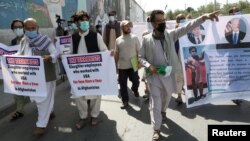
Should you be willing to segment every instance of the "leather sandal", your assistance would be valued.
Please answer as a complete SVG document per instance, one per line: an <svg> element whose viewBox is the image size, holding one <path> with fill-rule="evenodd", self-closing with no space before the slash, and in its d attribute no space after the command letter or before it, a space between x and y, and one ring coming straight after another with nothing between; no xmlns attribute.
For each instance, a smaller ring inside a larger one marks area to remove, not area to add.
<svg viewBox="0 0 250 141"><path fill-rule="evenodd" d="M88 119L86 117L85 119L81 119L77 122L75 126L76 126L76 129L80 130L82 128L87 124Z"/></svg>
<svg viewBox="0 0 250 141"><path fill-rule="evenodd" d="M152 141L159 141L160 137L160 131L159 130L155 130L153 134Z"/></svg>
<svg viewBox="0 0 250 141"><path fill-rule="evenodd" d="M14 121L24 116L24 114L17 111L12 115L12 116L10 120L10 121Z"/></svg>

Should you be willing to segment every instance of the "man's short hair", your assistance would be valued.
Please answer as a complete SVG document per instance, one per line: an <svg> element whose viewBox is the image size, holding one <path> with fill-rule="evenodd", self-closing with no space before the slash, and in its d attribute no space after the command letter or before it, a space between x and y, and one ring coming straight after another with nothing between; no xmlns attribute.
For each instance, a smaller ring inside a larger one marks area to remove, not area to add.
<svg viewBox="0 0 250 141"><path fill-rule="evenodd" d="M16 22L20 22L24 28L24 22L23 21L19 19L16 19L12 21L11 25L11 29L14 30L14 25Z"/></svg>
<svg viewBox="0 0 250 141"><path fill-rule="evenodd" d="M108 16L112 16L116 15L116 11L112 10L114 11L110 11L108 14Z"/></svg>
<svg viewBox="0 0 250 141"><path fill-rule="evenodd" d="M87 18L88 21L90 18L87 12L83 11L80 11L78 12L73 16L74 20L74 22L76 22L80 20L84 20L82 19Z"/></svg>
<svg viewBox="0 0 250 141"><path fill-rule="evenodd" d="M180 20L186 19L184 14L178 14L176 17L176 23L180 23Z"/></svg>
<svg viewBox="0 0 250 141"><path fill-rule="evenodd" d="M234 14L234 9L232 7L228 12L229 16L230 15Z"/></svg>
<svg viewBox="0 0 250 141"><path fill-rule="evenodd" d="M156 15L157 15L159 14L164 15L164 11L160 10L153 10L150 15L150 22L154 22L155 20Z"/></svg>

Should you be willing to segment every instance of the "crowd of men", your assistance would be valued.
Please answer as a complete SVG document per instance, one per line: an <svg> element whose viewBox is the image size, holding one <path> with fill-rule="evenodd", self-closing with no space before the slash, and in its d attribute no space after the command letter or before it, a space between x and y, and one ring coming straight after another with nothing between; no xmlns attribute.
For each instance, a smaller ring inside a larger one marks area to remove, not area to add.
<svg viewBox="0 0 250 141"><path fill-rule="evenodd" d="M127 84L128 78L132 83L131 89L135 97L140 97L138 90L140 82L138 71L141 66L145 68L143 79L146 83L146 90L147 94L145 98L150 100L150 109L151 121L153 128L153 133L152 140L156 141L160 139L160 129L162 121L166 119L166 112L173 93L178 93L177 103L182 104L183 102L181 96L183 92L183 82L181 65L179 57L179 46L176 42L180 37L195 29L208 19L218 21L218 11L203 15L190 21L190 23L184 26L181 25L186 19L184 15L178 15L176 19L177 25L175 29L170 31L166 31L166 25L163 10L153 10L148 20L148 32L143 35L142 45L137 36L131 34L132 22L125 20L120 22L115 19L116 11L109 12L109 21L105 26L104 30L99 26L91 27L89 23L90 17L88 13L84 11L80 11L74 14L68 22L68 30L64 33L72 36L72 45L70 49L70 54L79 54L99 52L110 51L110 55L114 57L116 65L120 90L122 104L121 109L125 109L129 107L129 97L127 89ZM55 118L54 109L54 98L56 87L56 77L55 64L57 59L60 59L63 53L57 50L52 39L45 35L41 35L39 31L39 26L35 18L28 18L23 21L19 20L12 20L11 28L17 37L11 41L11 45L15 45L20 44L20 47L16 55L24 55L29 56L38 55L44 57L45 67L45 73L48 96L44 98L30 97L31 100L36 102L38 113L38 119L34 130L34 134L40 136L44 134L49 120ZM101 96L82 96L73 99L79 112L79 120L75 124L75 128L80 129L90 122L94 126L98 124L98 117L100 113L101 101ZM17 107L16 111L13 115L10 120L14 121L24 116L24 106L25 96L15 96L15 100ZM193 83L195 97L197 97L197 88L201 88L199 79ZM132 58L138 59L138 68L134 69L131 63ZM169 71L167 76L163 75L158 71L163 68ZM74 96L74 90L70 91ZM204 96L202 92L199 93Z"/></svg>

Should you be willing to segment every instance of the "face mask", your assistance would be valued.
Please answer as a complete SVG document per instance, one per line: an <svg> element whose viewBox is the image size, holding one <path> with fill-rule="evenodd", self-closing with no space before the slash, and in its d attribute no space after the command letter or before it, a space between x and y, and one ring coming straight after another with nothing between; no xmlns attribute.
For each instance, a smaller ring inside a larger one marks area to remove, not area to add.
<svg viewBox="0 0 250 141"><path fill-rule="evenodd" d="M29 38L31 39L37 37L38 35L37 31L25 31L25 35Z"/></svg>
<svg viewBox="0 0 250 141"><path fill-rule="evenodd" d="M88 21L84 21L80 23L80 29L84 31L87 31L89 28L89 22Z"/></svg>
<svg viewBox="0 0 250 141"><path fill-rule="evenodd" d="M115 19L114 16L109 16L109 19L112 23Z"/></svg>
<svg viewBox="0 0 250 141"><path fill-rule="evenodd" d="M183 19L179 21L181 22L179 23L184 23L188 20L185 19Z"/></svg>
<svg viewBox="0 0 250 141"><path fill-rule="evenodd" d="M20 37L24 35L24 33L23 28L18 28L14 30L14 34L15 33L17 37Z"/></svg>
<svg viewBox="0 0 250 141"><path fill-rule="evenodd" d="M236 14L234 15L241 15L241 12L239 11L234 13Z"/></svg>
<svg viewBox="0 0 250 141"><path fill-rule="evenodd" d="M166 74L163 76L167 77L171 74L172 70L172 66L167 66L165 69Z"/></svg>
<svg viewBox="0 0 250 141"><path fill-rule="evenodd" d="M157 31L161 32L162 33L165 31L166 27L166 26L165 22L163 22L159 24L158 25Z"/></svg>
<svg viewBox="0 0 250 141"><path fill-rule="evenodd" d="M74 23L72 23L71 26L72 30L76 30L77 28L76 24Z"/></svg>

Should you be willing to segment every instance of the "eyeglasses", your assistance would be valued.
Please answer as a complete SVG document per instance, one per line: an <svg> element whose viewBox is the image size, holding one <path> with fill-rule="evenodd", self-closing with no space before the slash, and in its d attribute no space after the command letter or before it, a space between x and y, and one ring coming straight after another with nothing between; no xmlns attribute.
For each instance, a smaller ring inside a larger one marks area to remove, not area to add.
<svg viewBox="0 0 250 141"><path fill-rule="evenodd" d="M190 51L196 53L198 51Z"/></svg>

